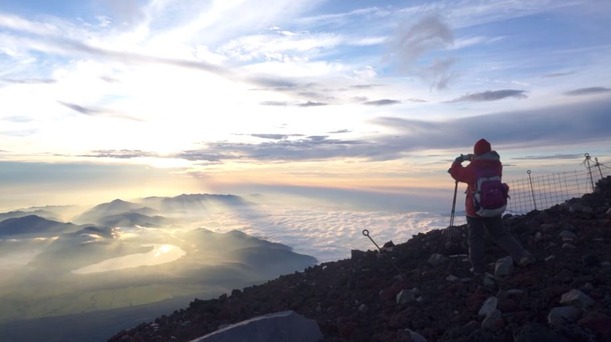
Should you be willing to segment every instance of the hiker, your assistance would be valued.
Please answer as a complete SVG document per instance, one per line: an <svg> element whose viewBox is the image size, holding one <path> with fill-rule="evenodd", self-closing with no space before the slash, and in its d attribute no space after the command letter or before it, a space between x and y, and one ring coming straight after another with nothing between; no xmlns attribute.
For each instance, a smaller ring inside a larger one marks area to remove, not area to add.
<svg viewBox="0 0 611 342"><path fill-rule="evenodd" d="M480 139L475 143L472 155L461 155L454 160L448 172L456 181L467 183L465 209L468 228L468 236L469 258L472 266L472 270L475 275L482 275L486 273L485 256L486 231L492 240L510 255L517 264L524 267L533 263L534 259L510 233L504 229L501 216L504 206L500 209L499 213L493 213L488 217L479 215L474 198L479 178L483 174L495 176L499 183L502 176L502 167L499 154L491 149L490 143L484 139ZM462 161L471 161L467 166L462 166ZM509 190L507 186L505 193Z"/></svg>

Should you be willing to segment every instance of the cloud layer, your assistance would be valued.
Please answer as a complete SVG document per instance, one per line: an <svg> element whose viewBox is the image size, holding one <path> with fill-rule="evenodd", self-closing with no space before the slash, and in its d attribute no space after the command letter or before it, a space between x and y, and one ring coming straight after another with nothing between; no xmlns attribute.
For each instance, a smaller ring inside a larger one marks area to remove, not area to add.
<svg viewBox="0 0 611 342"><path fill-rule="evenodd" d="M201 2L188 0L139 3L84 1L75 6L70 2L47 6L30 2L0 3L0 101L5 109L0 113L2 161L60 163L124 164L169 169L173 177L194 176L201 187L238 182L293 182L298 185L328 186L333 177L344 179L386 179L388 188L401 175L414 175L404 182L416 187L428 174L423 164L437 171L454 154L470 149L473 141L484 136L508 153L555 155L560 146L571 150L608 145L609 108L611 39L604 28L611 19L607 5L579 0L568 3L548 0L500 2L381 2L374 5L360 2L291 1L237 2ZM148 189L151 184L140 182L132 188ZM327 183L311 185L324 178ZM98 177L92 167L90 177Z"/></svg>

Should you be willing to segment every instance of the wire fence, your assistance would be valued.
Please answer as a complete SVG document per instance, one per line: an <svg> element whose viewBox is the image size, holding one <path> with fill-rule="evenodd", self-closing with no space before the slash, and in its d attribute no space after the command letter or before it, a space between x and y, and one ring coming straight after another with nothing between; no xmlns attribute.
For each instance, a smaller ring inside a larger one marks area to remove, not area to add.
<svg viewBox="0 0 611 342"><path fill-rule="evenodd" d="M594 162L586 152L584 163L584 169L572 171L540 175L534 175L531 169L527 171L528 177L524 179L514 180L508 180L507 182L510 187L510 197L507 208L507 213L520 215L525 214L533 210L543 210L573 198L580 197L586 194L594 191L596 182L601 179L611 175L611 167L598 162L598 158L594 158Z"/></svg>

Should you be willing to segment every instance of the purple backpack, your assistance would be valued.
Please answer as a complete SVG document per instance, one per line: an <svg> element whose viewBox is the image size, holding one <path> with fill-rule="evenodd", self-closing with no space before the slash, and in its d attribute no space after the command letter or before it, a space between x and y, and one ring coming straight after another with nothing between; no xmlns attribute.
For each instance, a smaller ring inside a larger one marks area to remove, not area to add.
<svg viewBox="0 0 611 342"><path fill-rule="evenodd" d="M475 183L475 189L473 195L474 207L477 215L484 217L491 217L501 215L505 210L507 205L509 186L501 181L501 176L486 176L482 174L477 179Z"/></svg>

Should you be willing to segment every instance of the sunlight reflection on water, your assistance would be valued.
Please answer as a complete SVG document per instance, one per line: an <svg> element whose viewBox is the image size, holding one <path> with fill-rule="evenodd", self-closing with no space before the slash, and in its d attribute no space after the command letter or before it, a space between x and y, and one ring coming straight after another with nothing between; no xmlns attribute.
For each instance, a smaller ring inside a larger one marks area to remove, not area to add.
<svg viewBox="0 0 611 342"><path fill-rule="evenodd" d="M75 274L86 274L112 271L143 266L147 266L158 265L174 261L184 256L186 252L177 246L165 244L154 244L152 250L146 253L139 253L108 259L101 262L83 267L71 272Z"/></svg>

